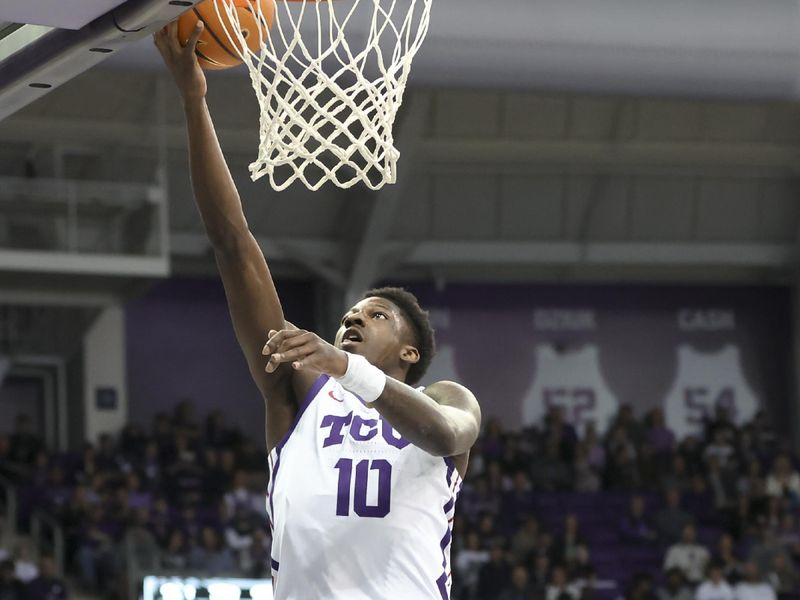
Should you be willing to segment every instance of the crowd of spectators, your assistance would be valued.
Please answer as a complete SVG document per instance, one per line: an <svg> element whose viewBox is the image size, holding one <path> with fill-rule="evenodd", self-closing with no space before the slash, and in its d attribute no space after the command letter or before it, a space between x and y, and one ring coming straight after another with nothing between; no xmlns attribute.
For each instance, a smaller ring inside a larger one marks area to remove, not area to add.
<svg viewBox="0 0 800 600"><path fill-rule="evenodd" d="M114 598L126 597L128 566L151 572L185 570L261 578L269 573L269 536L264 493L267 476L267 463L264 451L225 422L222 411L215 411L200 422L195 419L190 401L181 402L172 414L157 414L150 432L135 424L128 425L116 436L102 435L96 445L87 443L78 453L50 453L32 432L27 417L18 417L14 433L0 436L0 472L17 483L20 529L25 534L35 511L44 511L58 520L65 534L66 571L73 576L82 592ZM18 572L12 580L26 584L47 571L32 564L25 578ZM5 596L0 583L0 600L10 600L18 596Z"/></svg>
<svg viewBox="0 0 800 600"><path fill-rule="evenodd" d="M665 424L662 411L656 408L639 420L627 404L621 408L603 436L589 422L579 431L565 420L560 408L552 409L541 426L506 432L498 419L489 420L474 451L458 505L452 556L455 598L459 600L572 600L625 597L631 600L772 600L797 593L800 558L800 528L796 525L800 506L800 479L788 441L779 438L762 412L749 423L738 427L722 406L703 424L702 433L679 439Z"/></svg>
<svg viewBox="0 0 800 600"><path fill-rule="evenodd" d="M798 592L800 481L789 446L777 436L762 412L745 426L736 426L722 407L705 424L702 434L677 440L657 408L639 420L630 406L623 406L603 435L590 424L576 430L556 407L540 426L507 432L497 419L489 419L474 450L457 508L451 557L455 600L601 600L622 597L631 600L768 600ZM0 434L0 471L18 481L23 533L33 510L45 510L61 522L66 535L67 570L84 591L122 599L130 560L142 570L183 571L263 577L269 572L269 531L265 513L266 458L261 446L225 424L221 411L196 420L190 402L181 402L172 414L157 414L149 432L132 423L115 436L104 436L78 453L50 454L22 416L11 435ZM0 551L0 599L63 597L67 594L47 555L35 564L23 547Z"/></svg>

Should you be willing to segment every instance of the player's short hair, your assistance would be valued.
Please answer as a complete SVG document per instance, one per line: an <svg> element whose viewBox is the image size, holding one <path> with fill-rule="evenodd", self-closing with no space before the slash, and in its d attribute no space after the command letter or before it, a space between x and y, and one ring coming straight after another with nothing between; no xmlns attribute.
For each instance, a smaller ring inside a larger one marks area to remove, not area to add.
<svg viewBox="0 0 800 600"><path fill-rule="evenodd" d="M418 383L429 367L435 353L434 331L430 323L428 312L421 308L417 299L411 292L399 287L383 287L369 290L364 294L363 298L376 297L387 299L398 307L404 315L414 334L415 344L420 357L418 362L410 366L406 378L406 384L413 385Z"/></svg>

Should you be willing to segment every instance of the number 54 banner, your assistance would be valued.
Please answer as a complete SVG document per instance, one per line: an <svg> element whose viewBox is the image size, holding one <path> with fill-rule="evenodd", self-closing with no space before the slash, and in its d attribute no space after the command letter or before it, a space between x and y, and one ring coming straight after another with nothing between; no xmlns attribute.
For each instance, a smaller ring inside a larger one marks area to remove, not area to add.
<svg viewBox="0 0 800 600"><path fill-rule="evenodd" d="M729 344L716 352L700 352L688 345L680 345L677 350L678 355L676 375L670 390L665 398L664 409L666 424L680 438L689 435L701 434L705 420L714 416L717 407L723 407L735 423L741 425L751 420L758 409L759 402L743 375L738 347Z"/></svg>

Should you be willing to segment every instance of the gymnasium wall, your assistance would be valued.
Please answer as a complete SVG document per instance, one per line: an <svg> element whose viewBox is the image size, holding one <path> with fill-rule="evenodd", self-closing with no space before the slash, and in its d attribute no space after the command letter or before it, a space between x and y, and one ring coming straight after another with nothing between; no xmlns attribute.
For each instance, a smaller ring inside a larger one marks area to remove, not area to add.
<svg viewBox="0 0 800 600"><path fill-rule="evenodd" d="M440 351L427 379L454 378L473 389L481 401L485 415L497 416L509 426L539 421L549 403L564 406L566 416L581 427L591 419L602 429L621 403L631 403L639 415L653 407L663 407L669 425L681 435L696 432L705 413L718 403L730 407L739 421L748 421L759 407L766 408L787 434L790 430L791 350L791 294L789 288L769 287L639 286L453 285L440 292L429 286L415 289L423 303L432 309L437 328Z"/></svg>
<svg viewBox="0 0 800 600"><path fill-rule="evenodd" d="M791 372L791 290L779 287L474 285L451 285L440 291L431 286L411 286L432 313L440 351L423 383L452 378L470 387L481 401L485 416L498 416L508 427L539 420L548 404L564 405L566 416L581 426L591 419L602 429L620 404L631 403L638 414L661 405L672 427L683 434L696 430L703 413L719 402L730 407L738 420L748 420L757 409L764 406L787 433L791 428L790 408ZM161 284L127 307L128 376L131 420L148 424L156 412L171 409L181 398L192 398L200 413L223 407L230 421L260 439L263 432L263 407L232 332L223 292L216 280L174 279ZM309 327L314 313L311 287L299 282L279 285L288 319Z"/></svg>
<svg viewBox="0 0 800 600"><path fill-rule="evenodd" d="M193 401L197 415L203 416L214 409L222 409L229 423L237 425L242 431L260 441L264 434L264 409L260 394L252 382L246 363L234 336L222 286L217 279L175 278L156 285L144 296L128 304L126 308L127 346L127 374L129 385L129 420L150 427L153 416L160 411L170 412L180 400L189 399ZM286 317L299 326L313 326L310 320L315 311L311 286L301 282L285 282L278 285Z"/></svg>

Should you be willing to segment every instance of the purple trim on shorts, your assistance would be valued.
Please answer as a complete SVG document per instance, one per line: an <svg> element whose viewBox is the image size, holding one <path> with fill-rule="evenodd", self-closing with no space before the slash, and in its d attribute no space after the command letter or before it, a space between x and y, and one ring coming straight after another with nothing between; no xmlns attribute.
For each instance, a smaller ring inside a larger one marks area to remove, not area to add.
<svg viewBox="0 0 800 600"><path fill-rule="evenodd" d="M456 498L452 497L451 498L443 507L444 512L447 513L452 509L455 503L455 499Z"/></svg>
<svg viewBox="0 0 800 600"><path fill-rule="evenodd" d="M447 529L440 543L443 559L442 565L443 573L436 581L437 586L441 594L442 600L449 600L449 595L447 589L447 582L448 578L446 549L450 543L452 538L452 533L448 521ZM442 457L447 467L446 478L448 489L452 484L453 474L456 469L455 460L451 457ZM446 518L448 512L454 508L457 496L457 491L455 496L451 496L450 500L442 506Z"/></svg>
<svg viewBox="0 0 800 600"><path fill-rule="evenodd" d="M454 460L452 457L443 457L444 462L447 466L447 471L446 478L448 486L452 485L452 477L454 472L456 468Z"/></svg>
<svg viewBox="0 0 800 600"><path fill-rule="evenodd" d="M449 596L446 585L448 576L446 569L447 567L447 560L445 552L445 549L450 542L451 536L451 532L448 524L447 530L439 545L441 546L443 557L442 568L444 569L442 574L436 581L439 590L443 600L449 600Z"/></svg>
<svg viewBox="0 0 800 600"><path fill-rule="evenodd" d="M444 549L448 546L451 540L451 531L448 525L448 528L445 534L440 543L441 548L444 554ZM446 557L443 561L443 567L446 566Z"/></svg>
<svg viewBox="0 0 800 600"><path fill-rule="evenodd" d="M447 576L445 572L436 581L440 593L443 600L449 600L449 597L446 586Z"/></svg>
<svg viewBox="0 0 800 600"><path fill-rule="evenodd" d="M279 563L274 558L270 557L271 564L271 568L275 571L279 571Z"/></svg>
<svg viewBox="0 0 800 600"><path fill-rule="evenodd" d="M331 377L326 374L321 374L314 382L305 397L298 409L292 424L282 439L276 447L279 456L281 448L287 443L290 436L295 429L305 411L322 388ZM277 471L277 461L276 459L275 471Z"/></svg>

